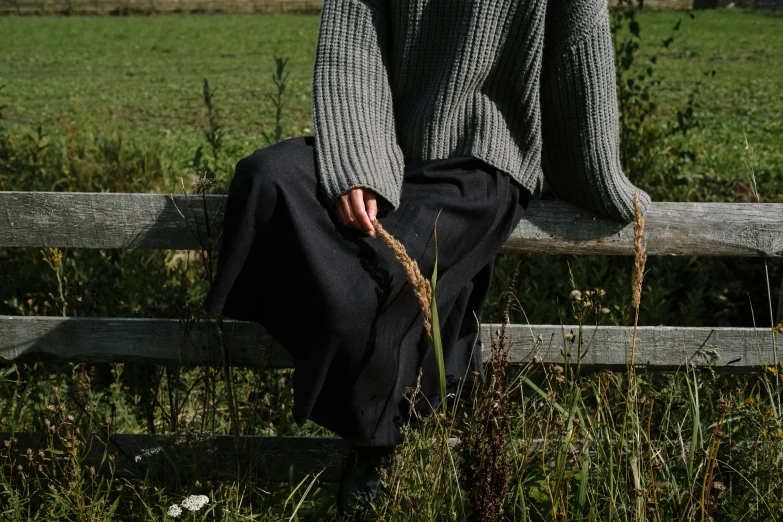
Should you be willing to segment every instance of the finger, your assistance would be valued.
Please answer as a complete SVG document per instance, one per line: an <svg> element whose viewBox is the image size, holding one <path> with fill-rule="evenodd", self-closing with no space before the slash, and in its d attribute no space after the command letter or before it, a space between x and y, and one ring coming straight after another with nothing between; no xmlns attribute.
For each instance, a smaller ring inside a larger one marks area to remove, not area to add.
<svg viewBox="0 0 783 522"><path fill-rule="evenodd" d="M367 214L365 206L364 195L362 190L353 190L350 194L354 215L357 219L360 229L364 231L373 237L375 232L372 224Z"/></svg>
<svg viewBox="0 0 783 522"><path fill-rule="evenodd" d="M375 238L375 229L374 224L376 220L377 216L377 201L376 197L374 193L370 193L365 195L365 205L367 212L368 217L373 225L373 230L370 235Z"/></svg>
<svg viewBox="0 0 783 522"><path fill-rule="evenodd" d="M349 227L356 228L356 220L352 210L350 202L347 194L341 196L340 201L344 215L345 219L344 225Z"/></svg>
<svg viewBox="0 0 783 522"><path fill-rule="evenodd" d="M346 220L343 208L339 200L334 204L334 209L337 220L339 224L346 226Z"/></svg>

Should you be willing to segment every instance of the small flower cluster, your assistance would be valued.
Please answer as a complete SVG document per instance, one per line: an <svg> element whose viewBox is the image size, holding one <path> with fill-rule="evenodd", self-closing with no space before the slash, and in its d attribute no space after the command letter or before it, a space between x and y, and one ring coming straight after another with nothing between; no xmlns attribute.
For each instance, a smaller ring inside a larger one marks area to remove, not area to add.
<svg viewBox="0 0 783 522"><path fill-rule="evenodd" d="M136 455L134 460L138 463L144 458L146 458L162 453L163 449L159 447L154 447L147 449L141 449L140 455Z"/></svg>
<svg viewBox="0 0 783 522"><path fill-rule="evenodd" d="M596 288L591 290L587 290L583 293L577 289L573 289L570 294L575 318L581 323L585 321L592 313L595 317L596 321L600 321L604 316L608 316L612 312L609 308L602 306L601 300L606 294L604 289Z"/></svg>
<svg viewBox="0 0 783 522"><path fill-rule="evenodd" d="M180 504L184 507L190 511L196 511L200 510L203 506L209 503L209 498L205 495L190 495Z"/></svg>
<svg viewBox="0 0 783 522"><path fill-rule="evenodd" d="M210 431L198 432L189 430L186 434L167 433L165 434L174 438L173 446L180 446L195 447L200 445L213 443L216 436L214 432Z"/></svg>
<svg viewBox="0 0 783 522"><path fill-rule="evenodd" d="M548 367L549 372L553 374L555 379L559 384L565 382L565 378L564 371L563 367L559 365L553 365L549 364Z"/></svg>
<svg viewBox="0 0 783 522"><path fill-rule="evenodd" d="M191 512L199 511L204 506L209 503L209 498L205 495L190 495L183 500L180 504L174 504L169 507L167 514L169 517L176 518L183 513L183 508Z"/></svg>

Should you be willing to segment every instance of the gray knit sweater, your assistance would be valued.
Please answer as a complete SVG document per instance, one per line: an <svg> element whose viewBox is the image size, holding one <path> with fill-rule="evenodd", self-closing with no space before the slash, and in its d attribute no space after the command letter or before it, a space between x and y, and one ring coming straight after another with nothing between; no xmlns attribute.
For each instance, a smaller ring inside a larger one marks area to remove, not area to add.
<svg viewBox="0 0 783 522"><path fill-rule="evenodd" d="M534 193L544 176L557 197L611 218L628 222L633 219L633 185L623 173L619 160L619 139L614 62L606 0L324 0L313 78L313 111L316 153L321 186L330 202L353 187L372 188L395 210L399 205L405 159L436 159L457 156L474 156L505 172ZM649 196L640 190L643 211L650 205Z"/></svg>

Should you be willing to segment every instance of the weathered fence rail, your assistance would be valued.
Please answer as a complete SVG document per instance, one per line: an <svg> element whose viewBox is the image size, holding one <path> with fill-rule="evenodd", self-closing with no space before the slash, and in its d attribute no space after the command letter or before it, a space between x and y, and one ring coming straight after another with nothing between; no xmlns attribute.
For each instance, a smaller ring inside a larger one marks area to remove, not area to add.
<svg viewBox="0 0 783 522"><path fill-rule="evenodd" d="M214 248L219 243L225 197L151 194L0 192L0 247L133 248L191 250ZM27 362L44 360L106 362L139 361L159 364L212 365L223 364L220 338L215 323L168 319L78 318L0 316L0 362ZM653 203L647 214L644 241L648 255L783 257L783 204L705 203ZM177 446L177 437L119 434L106 438L96 434L98 445L108 444L121 472L134 476L145 471L144 460L135 457L156 448L182 459L167 458L167 462L181 462L183 469L202 468L217 472L238 465L268 480L291 480L323 469L322 480L336 479L335 458L345 450L342 440L325 438L243 437L236 446L225 436L211 441L210 462L188 462L187 444ZM770 329L645 326L639 328L636 358L637 367L653 371L674 371L686 365L709 366L719 372L744 373L780 361ZM633 255L633 227L606 220L562 202L535 201L502 250L515 253ZM585 370L626 368L630 357L631 327L586 327L551 325L510 325L511 359L513 364L579 362ZM284 368L292 366L288 355L258 324L224 320L222 337L232 366ZM47 438L34 434L14 434L31 447L47 443ZM480 331L485 352L496 325L483 324Z"/></svg>
<svg viewBox="0 0 783 522"><path fill-rule="evenodd" d="M130 361L191 366L223 364L216 323L187 322L174 319L69 318L0 316L0 361L11 362L53 361L126 362ZM769 329L643 326L638 329L636 368L654 371L673 371L686 365L709 366L718 372L741 373L759 369L763 365L774 365L776 361L772 350L772 333ZM583 327L581 350L576 336L579 332L577 325L512 325L506 330L510 341L509 359L512 364L545 363L563 363L566 356L573 363L580 361L584 370L625 369L630 353L632 327ZM293 363L287 353L258 324L236 321L223 321L225 341L229 349L232 367L291 368ZM500 325L483 324L480 331L485 360L489 353L491 336Z"/></svg>
<svg viewBox="0 0 783 522"><path fill-rule="evenodd" d="M214 246L218 241L225 197L148 194L21 192L0 192L0 247L37 247L195 249ZM655 202L645 216L645 248L648 255L672 255L774 257L783 256L783 204L731 203L659 203ZM532 201L524 219L512 234L502 251L515 253L633 255L633 227L601 218L563 202Z"/></svg>

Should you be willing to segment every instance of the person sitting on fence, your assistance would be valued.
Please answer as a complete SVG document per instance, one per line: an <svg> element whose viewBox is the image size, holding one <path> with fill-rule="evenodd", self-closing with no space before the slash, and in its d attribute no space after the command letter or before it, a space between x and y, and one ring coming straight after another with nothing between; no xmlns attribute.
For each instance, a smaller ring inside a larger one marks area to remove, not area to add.
<svg viewBox="0 0 783 522"><path fill-rule="evenodd" d="M346 513L368 504L378 490L377 465L387 462L392 448L402 442L400 427L410 420L406 389L415 385L421 367L420 391L433 408L441 402L432 346L425 332L417 297L407 283L405 271L386 245L376 238L376 221L401 242L427 277L435 266L434 228L437 222L438 278L436 293L449 394L482 373L478 320L491 283L494 256L518 224L545 177L555 196L613 220L631 222L635 187L621 171L614 62L606 1L450 0L324 0L313 73L313 136L294 137L256 151L238 162L228 193L218 269L203 308L210 314L259 323L291 354L294 362L294 419L300 425L309 419L345 438L357 451L342 473L337 506ZM639 189L642 210L647 210L651 198Z"/></svg>

